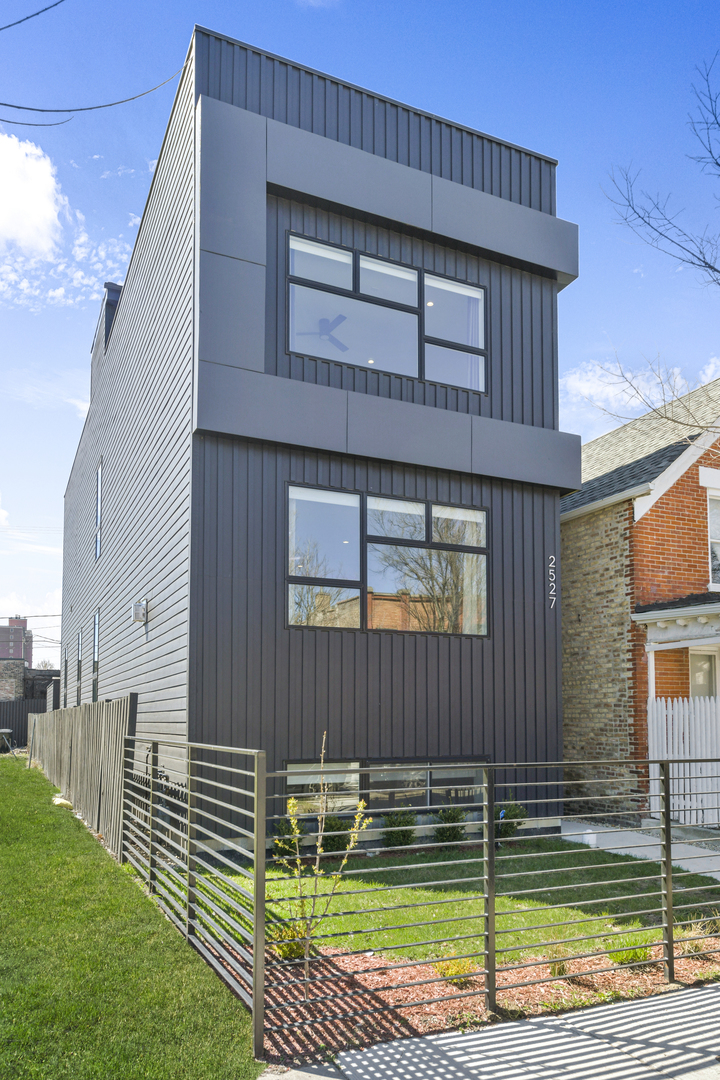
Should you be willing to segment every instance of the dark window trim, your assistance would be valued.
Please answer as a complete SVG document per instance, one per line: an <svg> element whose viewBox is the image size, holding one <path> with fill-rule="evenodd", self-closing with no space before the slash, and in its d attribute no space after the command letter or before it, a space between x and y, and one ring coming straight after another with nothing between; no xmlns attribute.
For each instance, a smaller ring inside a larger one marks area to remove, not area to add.
<svg viewBox="0 0 720 1080"><path fill-rule="evenodd" d="M283 594L285 630L393 634L423 634L446 638L466 638L486 640L490 638L491 614L491 559L489 539L490 510L485 506L476 506L450 501L446 502L425 498L420 499L375 492L333 487L305 482L285 480L284 533L284 587ZM378 542L393 546L419 547L424 549L455 551L463 553L484 555L486 560L486 632L482 634L448 633L426 630L399 630L384 628L368 628L367 623L367 544ZM359 495L360 502L360 579L353 579L302 577L289 574L289 487ZM484 511L486 518L486 547L475 547L443 544L430 541L404 541L389 537L382 537L367 533L367 496L425 504L426 536L431 536L432 505ZM289 585L321 585L360 590L360 627L330 627L297 625L289 623Z"/></svg>
<svg viewBox="0 0 720 1080"><path fill-rule="evenodd" d="M364 367L344 361L340 358L333 360L308 353L295 353L290 348L290 285L295 284L344 297L418 315L418 370L416 376L401 374L379 368L373 370L379 374L425 382L483 396L489 396L489 320L488 285L481 284L394 260L365 251L311 236L288 229L285 235L285 353L289 356L304 356L322 363L336 363L360 371L368 371ZM459 284L464 284L481 291L483 295L483 320L484 348L479 348L425 335L425 274ZM353 259L352 268L353 290L348 290L290 274L290 237L308 240L314 243L350 253ZM413 270L417 274L418 292L418 306L406 305L360 292L360 258L361 254L397 267ZM481 356L484 360L483 390L425 379L425 343L431 344Z"/></svg>

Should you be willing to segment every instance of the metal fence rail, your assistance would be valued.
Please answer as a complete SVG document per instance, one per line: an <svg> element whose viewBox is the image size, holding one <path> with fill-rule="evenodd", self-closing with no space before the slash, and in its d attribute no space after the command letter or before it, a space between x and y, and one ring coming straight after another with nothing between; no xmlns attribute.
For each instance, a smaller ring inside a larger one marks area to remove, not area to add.
<svg viewBox="0 0 720 1080"><path fill-rule="evenodd" d="M450 763L434 765L424 788L409 765L327 765L324 770L266 772L264 752L128 735L122 742L122 859L130 862L173 924L252 1011L255 1056L262 1058L265 1036L347 1030L367 1016L391 1035L404 1011L420 1007L465 1010L476 1002L490 1011L512 999L513 990L653 964L673 980L678 960L720 954L720 833L676 817L680 791L702 782L706 806L720 806L720 760L524 764ZM80 735L60 719L41 734L42 759L56 783L73 774L78 753L97 761L98 747L90 732ZM356 836L357 813L373 819Z"/></svg>

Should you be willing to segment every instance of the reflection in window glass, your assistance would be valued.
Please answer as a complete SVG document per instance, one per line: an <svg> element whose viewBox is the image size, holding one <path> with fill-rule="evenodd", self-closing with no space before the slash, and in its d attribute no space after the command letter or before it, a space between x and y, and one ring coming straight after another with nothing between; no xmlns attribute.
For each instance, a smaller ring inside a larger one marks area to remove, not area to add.
<svg viewBox="0 0 720 1080"><path fill-rule="evenodd" d="M709 498L709 527L711 559L711 581L715 584L720 584L720 499Z"/></svg>
<svg viewBox="0 0 720 1080"><path fill-rule="evenodd" d="M485 391L485 358L477 354L437 345L427 342L425 346L425 379L481 392Z"/></svg>
<svg viewBox="0 0 720 1080"><path fill-rule="evenodd" d="M417 306L417 271L361 255L360 260L360 292L410 306Z"/></svg>
<svg viewBox="0 0 720 1080"><path fill-rule="evenodd" d="M331 813L348 812L355 812L359 799L359 762L349 762L344 765L340 763L327 763L321 775L319 763L287 764L287 771L291 774L287 778L287 794L294 797L298 800L300 812L304 814L317 813L320 808L321 785L323 780L328 793L327 808Z"/></svg>
<svg viewBox="0 0 720 1080"><path fill-rule="evenodd" d="M478 348L484 348L484 318L483 289L425 274L425 335Z"/></svg>
<svg viewBox="0 0 720 1080"><path fill-rule="evenodd" d="M716 657L714 653L703 654L691 652L689 657L690 675L690 691L691 697L716 697Z"/></svg>
<svg viewBox="0 0 720 1080"><path fill-rule="evenodd" d="M360 576L360 497L351 493L327 491L309 488L289 487L289 572L292 576L357 580Z"/></svg>
<svg viewBox="0 0 720 1080"><path fill-rule="evenodd" d="M433 768L431 772L431 800L433 805L455 803L473 804L482 803L482 769L467 765L457 765L450 768Z"/></svg>
<svg viewBox="0 0 720 1080"><path fill-rule="evenodd" d="M432 542L461 546L486 547L486 511L472 509L442 506L433 504L432 509Z"/></svg>
<svg viewBox="0 0 720 1080"><path fill-rule="evenodd" d="M402 769L374 770L369 773L369 802L375 810L408 806L427 806L427 768L417 767L412 769Z"/></svg>
<svg viewBox="0 0 720 1080"><path fill-rule="evenodd" d="M295 276L346 289L352 291L352 253L344 250L297 237L290 236L289 240L290 250L290 275Z"/></svg>
<svg viewBox="0 0 720 1080"><path fill-rule="evenodd" d="M367 532L372 535L386 536L399 538L424 540L426 531L424 503L367 496Z"/></svg>
<svg viewBox="0 0 720 1080"><path fill-rule="evenodd" d="M356 629L360 627L360 593L358 589L351 589L335 586L331 582L321 585L311 585L289 584L289 606L288 619L290 625L303 626L349 628Z"/></svg>
<svg viewBox="0 0 720 1080"><path fill-rule="evenodd" d="M290 285L289 348L291 352L417 377L418 371L418 318L414 314L297 285Z"/></svg>
<svg viewBox="0 0 720 1080"><path fill-rule="evenodd" d="M486 609L486 559L484 555L397 545L368 544L367 569L368 598L367 603L368 628L449 633L485 634L487 622Z"/></svg>

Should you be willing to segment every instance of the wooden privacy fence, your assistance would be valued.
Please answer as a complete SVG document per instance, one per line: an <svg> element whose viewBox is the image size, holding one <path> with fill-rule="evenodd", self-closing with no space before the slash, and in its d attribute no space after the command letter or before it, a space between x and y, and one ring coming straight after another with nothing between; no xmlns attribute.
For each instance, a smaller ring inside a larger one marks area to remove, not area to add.
<svg viewBox="0 0 720 1080"><path fill-rule="evenodd" d="M720 810L717 794L717 760L720 756L720 698L697 698L679 699L648 699L648 746L650 759L689 759L685 762L671 765L673 788L670 811L673 818L684 825L715 826L720 825ZM660 781L658 765L650 765L650 777L651 813L656 816L660 811Z"/></svg>
<svg viewBox="0 0 720 1080"><path fill-rule="evenodd" d="M0 702L0 728L9 728L13 731L10 740L16 746L23 747L27 744L28 721L29 714L37 713L45 710L46 702L42 697L38 699L19 699Z"/></svg>
<svg viewBox="0 0 720 1080"><path fill-rule="evenodd" d="M101 834L110 850L119 857L122 844L123 747L125 737L134 733L137 693L108 702L84 704L76 707L31 715L29 721L29 741L33 743L33 757L40 762L47 777L63 794L92 829Z"/></svg>

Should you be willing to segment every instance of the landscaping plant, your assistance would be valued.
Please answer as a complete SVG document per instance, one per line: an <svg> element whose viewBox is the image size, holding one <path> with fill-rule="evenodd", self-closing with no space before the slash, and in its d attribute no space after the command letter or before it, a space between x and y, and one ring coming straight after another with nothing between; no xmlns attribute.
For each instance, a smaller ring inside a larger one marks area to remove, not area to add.
<svg viewBox="0 0 720 1080"><path fill-rule="evenodd" d="M467 815L460 805L448 805L439 810L434 819L438 824L433 834L433 842L441 844L451 844L460 842L466 838L466 832L464 824Z"/></svg>
<svg viewBox="0 0 720 1080"><path fill-rule="evenodd" d="M508 789L508 800L495 805L495 834L497 840L509 839L515 835L522 822L528 818L528 813L525 807L514 801L512 789Z"/></svg>
<svg viewBox="0 0 720 1080"><path fill-rule="evenodd" d="M385 847L408 847L414 843L416 836L416 815L411 809L402 808L395 810L387 811L384 816L384 823L385 829L382 834L382 840Z"/></svg>
<svg viewBox="0 0 720 1080"><path fill-rule="evenodd" d="M277 852L275 862L292 876L294 885L289 917L285 919L270 918L267 930L268 939L279 956L285 959L304 959L305 982L304 987L305 1000L309 1000L309 962L313 939L321 922L327 915L351 851L356 847L363 831L372 823L372 819L364 815L365 801L359 799L353 820L347 824L347 840L340 866L331 875L326 875L323 863L325 833L334 816L328 814L328 788L324 772L326 731L323 736L320 766L320 787L315 852L308 866L301 853L301 841L302 835L298 800L291 797L288 801L289 834L274 838ZM326 891L321 891L321 885L329 881L331 887ZM291 855L283 854L289 844L293 850Z"/></svg>
<svg viewBox="0 0 720 1080"><path fill-rule="evenodd" d="M460 989L468 986L474 973L484 966L481 958L459 957L451 954L443 959L438 961L433 964L434 969L449 982Z"/></svg>

